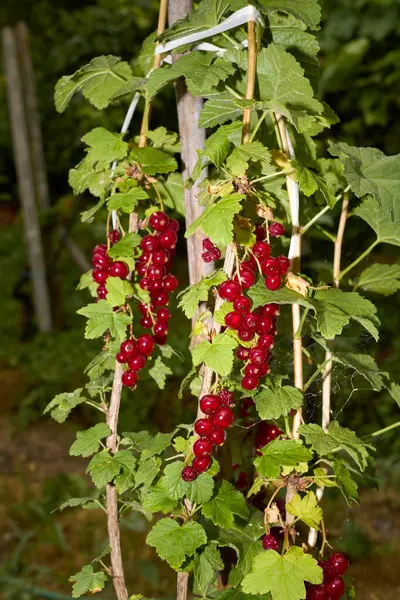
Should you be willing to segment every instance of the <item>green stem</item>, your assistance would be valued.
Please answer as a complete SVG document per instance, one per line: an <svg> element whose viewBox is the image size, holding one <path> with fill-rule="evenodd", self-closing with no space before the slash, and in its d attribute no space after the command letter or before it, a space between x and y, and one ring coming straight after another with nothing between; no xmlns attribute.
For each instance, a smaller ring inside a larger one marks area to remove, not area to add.
<svg viewBox="0 0 400 600"><path fill-rule="evenodd" d="M337 280L339 281L350 271L359 263L365 258L366 258L371 251L379 244L379 240L375 240L360 256L347 267L339 273Z"/></svg>
<svg viewBox="0 0 400 600"><path fill-rule="evenodd" d="M307 390L314 381L323 370L326 365L331 359L327 360L326 360L320 365L319 365L317 369L304 385L304 392L307 391Z"/></svg>
<svg viewBox="0 0 400 600"><path fill-rule="evenodd" d="M253 141L257 132L264 120L270 109L265 109L267 110L264 110L255 127L254 128L249 140L250 144Z"/></svg>
<svg viewBox="0 0 400 600"><path fill-rule="evenodd" d="M381 435L395 428L400 426L400 421L394 423L393 424L386 427L373 433L365 437L376 437Z"/></svg>
<svg viewBox="0 0 400 600"><path fill-rule="evenodd" d="M240 100L242 100L244 99L242 95L241 95L237 92L230 86L229 85L225 85L225 87L226 91L227 91L236 98Z"/></svg>
<svg viewBox="0 0 400 600"><path fill-rule="evenodd" d="M223 31L222 36L230 42L235 48L236 49L242 50L244 48L234 40L228 33L224 32Z"/></svg>
<svg viewBox="0 0 400 600"><path fill-rule="evenodd" d="M325 206L322 210L317 213L307 224L302 227L301 228L301 234L303 234L322 216L331 209L330 208L329 206Z"/></svg>
<svg viewBox="0 0 400 600"><path fill-rule="evenodd" d="M306 308L303 312L300 323L298 329L295 334L294 337L298 339L299 338L301 338L302 334L302 330L307 316L309 311L309 308Z"/></svg>
<svg viewBox="0 0 400 600"><path fill-rule="evenodd" d="M260 177L251 181L251 185L252 184L269 179L289 174L294 172L294 169L284 169L284 170L274 173Z"/></svg>

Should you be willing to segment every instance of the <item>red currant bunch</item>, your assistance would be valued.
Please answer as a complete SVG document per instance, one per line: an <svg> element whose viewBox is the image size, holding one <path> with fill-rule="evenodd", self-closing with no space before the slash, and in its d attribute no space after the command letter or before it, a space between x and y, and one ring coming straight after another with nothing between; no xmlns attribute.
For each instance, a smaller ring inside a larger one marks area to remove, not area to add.
<svg viewBox="0 0 400 600"><path fill-rule="evenodd" d="M221 259L221 252L213 243L209 238L205 238L202 243L203 249L202 257L203 261L207 263Z"/></svg>
<svg viewBox="0 0 400 600"><path fill-rule="evenodd" d="M334 552L329 557L327 561L321 561L317 564L323 569L323 583L318 585L312 585L307 588L307 600L340 600L345 591L345 586L342 577L349 567L349 562L346 556L340 552Z"/></svg>
<svg viewBox="0 0 400 600"><path fill-rule="evenodd" d="M257 424L257 428L255 440L255 447L257 455L261 455L260 449L262 448L283 434L283 433L275 424L266 422L267 421L262 421Z"/></svg>
<svg viewBox="0 0 400 600"><path fill-rule="evenodd" d="M194 430L198 438L194 443L192 449L194 456L191 466L186 466L182 471L182 479L185 481L193 481L198 475L207 470L210 466L212 461L211 456L214 446L221 446L225 440L225 430L232 425L234 418L232 407L234 404L234 394L226 389L222 389L218 395L214 394L208 394L202 397L200 401L200 409L206 416L195 421Z"/></svg>
<svg viewBox="0 0 400 600"><path fill-rule="evenodd" d="M269 225L268 229L270 237L279 237L285 234L285 230L282 224L277 222L273 222Z"/></svg>
<svg viewBox="0 0 400 600"><path fill-rule="evenodd" d="M152 354L154 347L154 337L148 334L144 334L135 339L128 339L121 343L120 349L116 357L117 361L122 364L126 364L128 368L122 375L122 384L131 388L136 386L139 371L145 367L147 361L147 357Z"/></svg>
<svg viewBox="0 0 400 600"><path fill-rule="evenodd" d="M124 261L114 261L107 255L107 246L104 244L99 244L92 250L92 264L93 266L92 277L95 282L99 284L97 290L98 299L105 299L107 295L107 290L105 284L109 276L117 277L121 279L126 279L129 273L129 267Z"/></svg>

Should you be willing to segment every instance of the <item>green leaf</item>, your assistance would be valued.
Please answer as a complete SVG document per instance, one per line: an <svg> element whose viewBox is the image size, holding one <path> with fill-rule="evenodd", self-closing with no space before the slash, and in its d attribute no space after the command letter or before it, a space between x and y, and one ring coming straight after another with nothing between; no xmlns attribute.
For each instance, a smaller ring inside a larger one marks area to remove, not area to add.
<svg viewBox="0 0 400 600"><path fill-rule="evenodd" d="M159 432L155 436L151 436L147 431L142 432L136 432L131 434L124 432L124 437L127 437L132 440L135 446L141 453L141 460L145 460L153 456L162 454L168 446L169 446L174 435L174 432L168 434Z"/></svg>
<svg viewBox="0 0 400 600"><path fill-rule="evenodd" d="M323 113L323 105L313 97L313 90L308 79L304 77L304 70L292 55L273 43L270 43L267 47L262 49L257 58L257 75L259 84L261 100L270 102L272 107L275 102L286 107L290 111L294 109L307 111L313 114Z"/></svg>
<svg viewBox="0 0 400 600"><path fill-rule="evenodd" d="M212 477L209 473L202 473L196 480L190 483L189 488L186 494L188 499L193 503L199 504L203 504L209 502L212 496L214 487L214 481Z"/></svg>
<svg viewBox="0 0 400 600"><path fill-rule="evenodd" d="M131 471L123 469L121 473L115 477L114 483L117 489L118 494L122 494L129 490L133 489L135 485L135 474Z"/></svg>
<svg viewBox="0 0 400 600"><path fill-rule="evenodd" d="M327 469L321 468L315 468L313 472L314 474L314 483L319 487L337 487L337 484L334 478L328 477L326 470Z"/></svg>
<svg viewBox="0 0 400 600"><path fill-rule="evenodd" d="M224 93L214 95L208 100L204 104L199 117L199 127L211 128L224 123L228 121L237 119L242 113L242 109L237 106L234 102L232 96L229 92L222 92Z"/></svg>
<svg viewBox="0 0 400 600"><path fill-rule="evenodd" d="M377 236L377 243L385 243L397 246L400 246L400 233L399 216L397 208L400 203L396 200L393 204L388 200L380 201L372 196L367 196L360 206L354 209L353 213L363 219L375 232Z"/></svg>
<svg viewBox="0 0 400 600"><path fill-rule="evenodd" d="M94 58L89 64L82 67L72 75L62 77L56 85L54 98L57 111L62 112L66 109L71 99L76 92L81 91L91 104L100 109L107 107L113 95L119 91L128 82L133 82L132 70L128 63L115 56L109 55Z"/></svg>
<svg viewBox="0 0 400 600"><path fill-rule="evenodd" d="M275 380L271 379L267 379L261 389L253 398L256 405L257 412L262 420L266 420L277 419L282 416L286 416L291 409L299 409L303 403L303 395L297 388L290 386L282 386Z"/></svg>
<svg viewBox="0 0 400 600"><path fill-rule="evenodd" d="M163 477L162 475L160 482L170 498L177 500L185 496L189 489L190 484L182 480L182 470L184 466L183 462L179 460L165 466Z"/></svg>
<svg viewBox="0 0 400 600"><path fill-rule="evenodd" d="M214 314L214 320L218 323L224 326L225 326L225 318L228 313L233 311L234 310L232 302L229 302L225 301L222 305Z"/></svg>
<svg viewBox="0 0 400 600"><path fill-rule="evenodd" d="M172 568L177 569L181 566L187 556L192 556L198 548L207 542L207 538L206 533L203 528L198 522L190 521L181 526L175 521L169 518L163 518L151 529L146 539L146 543L155 548L157 553L161 558L166 560Z"/></svg>
<svg viewBox="0 0 400 600"><path fill-rule="evenodd" d="M121 139L121 134L115 134L102 127L99 127L92 130L84 136L81 140L91 148L88 152L88 157L93 161L102 161L111 162L114 160L121 160L126 157L128 150L128 143Z"/></svg>
<svg viewBox="0 0 400 600"><path fill-rule="evenodd" d="M372 303L355 292L346 292L336 289L326 290L316 291L312 302L316 311L317 327L319 332L327 339L332 339L337 335L341 334L344 326L349 324L350 319L354 319L370 332L373 337L377 340L379 336L377 327L381 324L376 315L377 309Z"/></svg>
<svg viewBox="0 0 400 600"><path fill-rule="evenodd" d="M229 375L232 369L234 357L233 352L237 346L237 342L229 336L225 334L218 334L213 337L211 344L208 340L206 340L197 344L192 351L193 365L197 366L202 363L213 370L216 373L220 375Z"/></svg>
<svg viewBox="0 0 400 600"><path fill-rule="evenodd" d="M242 194L235 193L230 195L207 207L203 213L193 222L190 225L186 230L185 237L189 237L195 233L200 226L207 236L217 245L227 245L233 240L233 218L237 213L241 211L241 202L245 196Z"/></svg>
<svg viewBox="0 0 400 600"><path fill-rule="evenodd" d="M155 175L159 173L168 173L176 170L178 166L175 158L160 150L155 148L145 147L147 148L134 148L130 150L129 158L140 165L142 172L148 175Z"/></svg>
<svg viewBox="0 0 400 600"><path fill-rule="evenodd" d="M158 474L160 470L161 464L161 459L154 456L140 463L139 467L135 475L135 488L139 487L141 485L150 485Z"/></svg>
<svg viewBox="0 0 400 600"><path fill-rule="evenodd" d="M264 477L270 479L279 477L282 467L286 466L295 468L301 463L308 462L312 457L310 450L297 441L293 440L284 440L276 439L261 449L262 455L256 459L254 463L257 471Z"/></svg>
<svg viewBox="0 0 400 600"><path fill-rule="evenodd" d="M229 124L219 127L217 131L207 138L204 149L198 152L200 157L205 159L203 166L206 164L212 163L219 169L227 158L234 141L241 139L239 138L242 126L239 122Z"/></svg>
<svg viewBox="0 0 400 600"><path fill-rule="evenodd" d="M149 375L153 378L157 385L160 389L164 389L166 381L166 376L172 374L172 370L168 366L164 364L160 356L158 356L155 361L153 365L149 370Z"/></svg>
<svg viewBox="0 0 400 600"><path fill-rule="evenodd" d="M173 26L160 35L158 39L163 41L175 39L187 34L201 31L213 27L219 23L222 17L227 11L230 4L229 0L202 0L195 11L191 12L183 19L176 21Z"/></svg>
<svg viewBox="0 0 400 600"><path fill-rule="evenodd" d="M75 498L70 498L59 506L58 510L62 511L70 507L75 507L79 506L85 509L98 509L102 507L97 500L97 498L91 497L77 497Z"/></svg>
<svg viewBox="0 0 400 600"><path fill-rule="evenodd" d="M147 137L152 143L152 147L161 149L168 153L173 154L180 152L180 146L179 137L177 133L172 131L168 131L165 127L161 126L153 130L147 131Z"/></svg>
<svg viewBox="0 0 400 600"><path fill-rule="evenodd" d="M118 312L114 312L112 307L108 304L106 300L101 300L95 304L89 304L76 312L88 318L85 333L86 339L94 339L102 336L109 329L111 336L122 342L125 338L127 325L131 323L131 319L128 315Z"/></svg>
<svg viewBox="0 0 400 600"><path fill-rule="evenodd" d="M158 482L157 484L151 487L144 497L143 506L146 512L162 512L164 515L170 512L177 506L177 501L170 498L163 486Z"/></svg>
<svg viewBox="0 0 400 600"><path fill-rule="evenodd" d="M211 519L215 525L226 528L231 528L234 524L234 514L244 519L248 518L248 509L243 495L228 482L224 480L216 496L202 507L202 512L205 517Z"/></svg>
<svg viewBox="0 0 400 600"><path fill-rule="evenodd" d="M357 282L357 287L359 287L370 292L378 293L387 296L394 294L400 287L400 265L395 264L391 265L377 264L377 263L370 266L361 273Z"/></svg>
<svg viewBox="0 0 400 600"><path fill-rule="evenodd" d="M273 13L276 11L290 14L304 22L306 26L312 29L317 29L321 18L321 9L318 0L298 0L294 3L290 0L259 0L259 4L261 11L268 14Z"/></svg>
<svg viewBox="0 0 400 600"><path fill-rule="evenodd" d="M291 165L296 169L295 178L299 185L300 189L306 196L310 196L319 191L322 195L325 201L330 208L334 207L337 201L336 197L332 190L329 187L324 178L318 175L307 168L296 160L292 160Z"/></svg>
<svg viewBox="0 0 400 600"><path fill-rule="evenodd" d="M112 455L106 450L104 450L99 453L94 455L87 467L86 472L89 473L95 486L99 488L105 487L106 483L110 482L119 474L122 467L125 467L132 470L136 462L135 457L127 450L122 450L113 455Z"/></svg>
<svg viewBox="0 0 400 600"><path fill-rule="evenodd" d="M358 487L356 483L352 478L349 470L345 465L342 460L335 460L332 465L336 478L336 482L344 497L349 505L350 505L352 501L358 502L359 498L358 493Z"/></svg>
<svg viewBox="0 0 400 600"><path fill-rule="evenodd" d="M52 418L59 423L63 423L68 417L72 409L78 405L86 401L86 398L81 396L83 388L79 388L71 392L67 392L56 395L50 403L45 407L44 414L49 412Z"/></svg>
<svg viewBox="0 0 400 600"><path fill-rule="evenodd" d="M286 503L286 510L292 515L298 518L310 527L318 529L323 516L322 511L318 504L316 496L314 492L308 492L305 496L301 497L298 493L293 497L289 503Z"/></svg>
<svg viewBox="0 0 400 600"><path fill-rule="evenodd" d="M286 287L273 291L268 290L265 286L265 282L263 278L259 278L255 285L248 290L248 294L253 302L253 308L256 308L265 304L275 302L279 304L298 304L306 308L313 308L312 302L300 294Z"/></svg>
<svg viewBox="0 0 400 600"><path fill-rule="evenodd" d="M105 190L107 185L111 180L110 176L111 172L108 163L97 163L95 171L95 163L88 154L77 166L69 171L68 182L73 191L74 195L82 194L87 188L95 196L100 197ZM82 221L88 221L98 209L104 204L105 200L101 199L96 206L82 213ZM99 168L101 166L104 168Z"/></svg>
<svg viewBox="0 0 400 600"><path fill-rule="evenodd" d="M350 429L341 427L337 421L332 421L329 425L327 433L318 425L314 424L304 425L300 426L300 434L304 437L307 444L320 456L326 456L342 450L348 453L353 459L362 471L367 467L368 449L374 449L371 445L365 443Z"/></svg>
<svg viewBox="0 0 400 600"><path fill-rule="evenodd" d="M69 578L69 582L75 582L72 589L72 598L78 598L87 592L96 593L104 589L105 583L107 580L107 576L103 571L95 572L93 570L93 565L85 565L80 571Z"/></svg>
<svg viewBox="0 0 400 600"><path fill-rule="evenodd" d="M208 586L214 581L216 575L216 571L221 571L225 567L220 553L217 546L217 542L211 541L204 549L201 553L197 553L195 557L194 572L195 583L202 596L205 598Z"/></svg>
<svg viewBox="0 0 400 600"><path fill-rule="evenodd" d="M259 141L255 141L241 145L235 148L228 158L226 164L227 167L234 176L239 177L243 176L247 170L250 162L257 162L259 161L268 168L269 166L273 173L276 169L271 166L271 155L267 148ZM263 174L266 174L267 170L263 170Z"/></svg>
<svg viewBox="0 0 400 600"><path fill-rule="evenodd" d="M93 270L91 269L85 273L81 276L78 284L76 288L76 290L80 291L85 289L89 289L90 293L91 293L92 297L97 297L97 288L98 284L97 283L93 281L92 276Z"/></svg>
<svg viewBox="0 0 400 600"><path fill-rule="evenodd" d="M225 81L229 75L233 74L235 70L232 64L210 53L203 53L198 51L194 51L180 57L173 65L154 70L151 74L148 81L147 88L150 99L156 95L166 84L182 76L185 77L187 86L190 93L194 96L200 96L213 91L220 81Z"/></svg>
<svg viewBox="0 0 400 600"><path fill-rule="evenodd" d="M243 540L240 542L234 542L239 552L239 558L237 563L230 573L229 576L229 584L236 587L241 583L245 575L251 571L252 566L254 559L263 549L261 541L257 540L247 541L249 540Z"/></svg>
<svg viewBox="0 0 400 600"><path fill-rule="evenodd" d="M134 292L130 282L123 280L118 277L108 277L105 285L108 292L107 296L106 301L109 305L113 307L117 306L121 306L125 304L127 296L132 296Z"/></svg>
<svg viewBox="0 0 400 600"><path fill-rule="evenodd" d="M283 556L272 550L262 552L255 558L252 571L243 579L242 588L245 593L252 594L261 594L270 592L273 600L300 600L306 597L305 581L315 584L321 583L323 578L322 571L317 562L311 555L304 553L302 549L293 545Z"/></svg>
<svg viewBox="0 0 400 600"><path fill-rule="evenodd" d="M166 206L174 210L179 214L183 216L185 215L184 199L184 187L183 178L181 173L170 173L166 181L160 179L154 184Z"/></svg>
<svg viewBox="0 0 400 600"><path fill-rule="evenodd" d="M379 369L374 359L370 355L364 354L358 354L347 352L334 351L334 361L338 362L355 370L367 380L376 391L380 391L385 386L383 378L387 374L379 370Z"/></svg>
<svg viewBox="0 0 400 600"><path fill-rule="evenodd" d="M148 199L148 194L143 188L137 187L132 187L128 192L124 193L116 193L110 196L107 202L107 206L109 211L114 210L121 210L125 213L129 213L133 212L138 205L140 200Z"/></svg>
<svg viewBox="0 0 400 600"><path fill-rule="evenodd" d="M76 439L74 443L70 446L69 454L73 456L81 456L86 457L98 451L100 446L100 440L110 435L111 431L109 427L106 423L98 423L98 424L84 431L77 432Z"/></svg>
<svg viewBox="0 0 400 600"><path fill-rule="evenodd" d="M122 237L121 239L108 250L108 255L114 259L128 257L133 257L133 248L139 246L141 240L141 236L137 233L131 232Z"/></svg>
<svg viewBox="0 0 400 600"><path fill-rule="evenodd" d="M199 303L207 301L209 292L212 287L217 286L227 279L226 275L222 270L218 270L207 277L203 277L198 284L191 285L180 294L180 300L178 306L182 309L186 316L186 317L190 319L196 315Z"/></svg>

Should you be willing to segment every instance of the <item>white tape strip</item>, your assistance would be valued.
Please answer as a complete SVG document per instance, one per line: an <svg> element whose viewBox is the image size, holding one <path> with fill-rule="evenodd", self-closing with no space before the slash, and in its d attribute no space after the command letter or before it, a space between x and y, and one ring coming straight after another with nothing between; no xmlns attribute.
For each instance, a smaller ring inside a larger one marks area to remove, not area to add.
<svg viewBox="0 0 400 600"><path fill-rule="evenodd" d="M287 181L289 196L291 200L290 206L292 226L296 231L292 234L290 244L288 256L290 260L297 258L297 252L299 234L298 230L300 225L299 220L299 187L297 182L290 178ZM285 120L284 124L286 131L286 136L288 144L289 154L290 159L295 159L295 153L288 129Z"/></svg>
<svg viewBox="0 0 400 600"><path fill-rule="evenodd" d="M155 50L155 54L164 54L184 45L191 44L206 38L214 36L244 24L249 21L254 21L260 23L263 27L264 23L262 16L254 6L249 5L237 11L231 15L224 21L218 25L206 30L187 35L163 44L158 45Z"/></svg>

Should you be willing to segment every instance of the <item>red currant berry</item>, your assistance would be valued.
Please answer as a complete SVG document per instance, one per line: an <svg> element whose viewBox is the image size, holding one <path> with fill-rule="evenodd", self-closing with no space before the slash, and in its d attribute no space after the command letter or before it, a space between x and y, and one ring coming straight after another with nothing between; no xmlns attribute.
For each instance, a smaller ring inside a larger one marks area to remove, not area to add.
<svg viewBox="0 0 400 600"><path fill-rule="evenodd" d="M260 364L266 361L268 357L267 352L263 349L259 347L255 347L250 350L249 358L252 363Z"/></svg>
<svg viewBox="0 0 400 600"><path fill-rule="evenodd" d="M171 229L167 229L159 234L158 239L159 244L161 248L166 249L173 249L177 242L177 234L173 231Z"/></svg>
<svg viewBox="0 0 400 600"><path fill-rule="evenodd" d="M275 303L269 303L271 304L267 304L262 307L262 315L265 316L273 317L279 314L279 305Z"/></svg>
<svg viewBox="0 0 400 600"><path fill-rule="evenodd" d="M262 538L262 543L265 550L272 550L277 551L279 546L278 541L273 535L269 533Z"/></svg>
<svg viewBox="0 0 400 600"><path fill-rule="evenodd" d="M156 336L154 337L155 343L161 346L165 345L167 342L167 335L162 335L164 336Z"/></svg>
<svg viewBox="0 0 400 600"><path fill-rule="evenodd" d="M250 352L250 348L247 348L243 346L239 346L236 353L238 359L244 361L248 359L249 357Z"/></svg>
<svg viewBox="0 0 400 600"><path fill-rule="evenodd" d="M175 291L179 284L178 280L174 275L170 274L163 279L163 286L164 290L170 293Z"/></svg>
<svg viewBox="0 0 400 600"><path fill-rule="evenodd" d="M152 279L161 279L165 274L165 267L151 264L148 268L147 275L147 276Z"/></svg>
<svg viewBox="0 0 400 600"><path fill-rule="evenodd" d="M209 251L201 253L202 259L205 263L209 263L213 260L211 252L207 252Z"/></svg>
<svg viewBox="0 0 400 600"><path fill-rule="evenodd" d="M244 370L244 374L247 376L255 377L256 378L260 378L262 375L263 370L261 364L250 363L248 364L247 364Z"/></svg>
<svg viewBox="0 0 400 600"><path fill-rule="evenodd" d="M252 270L248 269L244 269L240 271L240 280L236 274L234 280L239 280L243 289L248 289L254 285L256 278L255 274Z"/></svg>
<svg viewBox="0 0 400 600"><path fill-rule="evenodd" d="M234 420L234 415L231 409L226 407L222 407L215 415L213 419L213 422L216 427L224 429L228 428L232 424Z"/></svg>
<svg viewBox="0 0 400 600"><path fill-rule="evenodd" d="M124 353L120 352L118 352L116 356L116 360L121 364L123 364L127 362L127 358Z"/></svg>
<svg viewBox="0 0 400 600"><path fill-rule="evenodd" d="M218 446L223 444L225 440L225 434L224 430L220 428L217 428L212 431L210 438L210 440L214 445L218 445Z"/></svg>
<svg viewBox="0 0 400 600"><path fill-rule="evenodd" d="M200 418L202 419L198 419L195 423L194 428L195 433L201 437L206 437L208 438L211 434L213 430L213 426L212 425L208 419Z"/></svg>
<svg viewBox="0 0 400 600"><path fill-rule="evenodd" d="M225 389L221 389L221 390L218 395L221 400L221 403L228 406L234 403L234 393L229 391Z"/></svg>
<svg viewBox="0 0 400 600"><path fill-rule="evenodd" d="M249 312L251 308L251 304L252 304L250 299L244 296L238 296L240 297L236 298L233 304L236 311L247 312Z"/></svg>
<svg viewBox="0 0 400 600"><path fill-rule="evenodd" d="M149 316L147 317L142 317L139 322L140 326L145 329L151 329L153 325L153 322L151 317Z"/></svg>
<svg viewBox="0 0 400 600"><path fill-rule="evenodd" d="M196 456L207 456L211 454L213 450L213 445L209 440L205 439L198 439L193 445L193 454Z"/></svg>
<svg viewBox="0 0 400 600"><path fill-rule="evenodd" d="M258 347L259 347L266 350L271 349L274 345L274 337L271 333L267 333L260 336L258 340Z"/></svg>
<svg viewBox="0 0 400 600"><path fill-rule="evenodd" d="M323 572L323 579L324 583L325 583L335 578L337 575L334 571L332 567L328 562L329 561L318 561L318 566L320 566Z"/></svg>
<svg viewBox="0 0 400 600"><path fill-rule="evenodd" d="M95 246L92 251L92 255L96 254L97 253L103 253L103 254L107 253L107 246L104 244L99 244Z"/></svg>
<svg viewBox="0 0 400 600"><path fill-rule="evenodd" d="M136 355L137 351L136 343L132 340L125 340L125 341L121 343L120 350L121 353L125 355L126 358L129 358L135 355Z"/></svg>
<svg viewBox="0 0 400 600"><path fill-rule="evenodd" d="M266 231L264 226L260 224L257 224L255 227L254 233L255 233L257 241L261 241L265 240L266 236Z"/></svg>
<svg viewBox="0 0 400 600"><path fill-rule="evenodd" d="M97 288L97 295L99 299L105 299L107 296L108 292L104 284L100 284Z"/></svg>
<svg viewBox="0 0 400 600"><path fill-rule="evenodd" d="M117 243L120 239L121 238L120 233L117 228L113 230L108 233L108 238L113 245Z"/></svg>
<svg viewBox="0 0 400 600"><path fill-rule="evenodd" d="M154 279L152 280L151 281L151 290L153 293L160 292L162 289L163 291L163 284L161 279Z"/></svg>
<svg viewBox="0 0 400 600"><path fill-rule="evenodd" d="M161 250L154 253L153 252L152 259L152 263L155 265L160 266L164 266L168 261L169 260L168 251L164 250Z"/></svg>
<svg viewBox="0 0 400 600"><path fill-rule="evenodd" d="M237 480L235 484L235 487L240 490L246 490L249 486L248 475L244 472L240 472Z"/></svg>
<svg viewBox="0 0 400 600"><path fill-rule="evenodd" d="M171 315L168 309L166 308L160 308L157 313L157 320L158 322L167 324L169 320L171 317Z"/></svg>
<svg viewBox="0 0 400 600"><path fill-rule="evenodd" d="M331 566L334 571L336 575L342 575L346 572L349 567L349 562L347 558L343 553L339 552L335 552L330 555L328 559L328 562Z"/></svg>
<svg viewBox="0 0 400 600"><path fill-rule="evenodd" d="M259 319L258 316L253 313L248 313L243 317L242 324L243 328L248 329L255 331L257 328Z"/></svg>
<svg viewBox="0 0 400 600"><path fill-rule="evenodd" d="M219 260L221 257L221 252L218 248L214 248L210 253L211 259L215 261Z"/></svg>
<svg viewBox="0 0 400 600"><path fill-rule="evenodd" d="M182 477L183 481L187 482L191 482L195 480L198 476L198 473L193 467L189 466L185 466L182 471Z"/></svg>
<svg viewBox="0 0 400 600"><path fill-rule="evenodd" d="M148 316L152 309L151 305L147 303L139 303L138 306L139 310L143 316Z"/></svg>
<svg viewBox="0 0 400 600"><path fill-rule="evenodd" d="M275 275L280 273L280 264L279 262L276 258L270 257L269 258L262 262L261 265L261 272L265 275Z"/></svg>
<svg viewBox="0 0 400 600"><path fill-rule="evenodd" d="M269 234L273 237L279 237L285 234L285 230L282 224L277 222L272 222L269 226L268 231L269 229Z"/></svg>
<svg viewBox="0 0 400 600"><path fill-rule="evenodd" d="M226 326L236 330L238 330L241 324L242 318L241 314L240 313L236 311L232 311L226 315L224 321Z"/></svg>
<svg viewBox="0 0 400 600"><path fill-rule="evenodd" d="M306 600L328 600L328 598L325 592L325 586L321 584L322 585L315 585L311 586L307 589L306 596Z"/></svg>
<svg viewBox="0 0 400 600"><path fill-rule="evenodd" d="M327 598L330 600L340 600L341 596L345 593L345 585L341 577L337 577L332 580L328 582L324 585Z"/></svg>
<svg viewBox="0 0 400 600"><path fill-rule="evenodd" d="M203 413L209 415L216 413L219 409L221 405L221 401L219 397L215 395L208 394L202 397L200 401L200 408Z"/></svg>
<svg viewBox="0 0 400 600"><path fill-rule="evenodd" d="M154 230L158 231L162 231L168 227L169 223L169 219L166 213L165 213L161 211L157 211L150 216L149 220L149 224Z"/></svg>
<svg viewBox="0 0 400 600"><path fill-rule="evenodd" d="M168 329L167 325L163 323L157 322L154 326L154 334L159 337L161 337L167 334L168 330Z"/></svg>
<svg viewBox="0 0 400 600"><path fill-rule="evenodd" d="M136 262L135 265L135 270L137 274L141 277L145 276L147 274L148 266L145 264Z"/></svg>
<svg viewBox="0 0 400 600"><path fill-rule="evenodd" d="M137 373L131 370L130 370L123 372L121 380L122 380L123 385L127 387L132 387L136 385L137 381Z"/></svg>
<svg viewBox="0 0 400 600"><path fill-rule="evenodd" d="M132 357L133 358L128 359L128 366L130 370L134 371L138 371L144 368L146 364L146 357L141 354L136 355Z"/></svg>
<svg viewBox="0 0 400 600"><path fill-rule="evenodd" d="M153 303L155 307L165 306L168 305L169 299L168 292L161 290L151 294L152 303Z"/></svg>
<svg viewBox="0 0 400 600"><path fill-rule="evenodd" d="M251 256L251 257L246 260L241 262L240 267L240 271L247 270L245 269L250 270L254 272L256 272L258 267L257 262L255 258Z"/></svg>
<svg viewBox="0 0 400 600"><path fill-rule="evenodd" d="M244 390L250 391L255 390L258 386L259 382L257 377L249 375L247 375L242 379L241 384Z"/></svg>
<svg viewBox="0 0 400 600"><path fill-rule="evenodd" d="M238 336L242 341L247 342L252 340L254 336L254 331L247 329L243 328L238 331Z"/></svg>
<svg viewBox="0 0 400 600"><path fill-rule="evenodd" d="M149 334L142 334L137 340L137 348L140 353L146 356L152 355L151 354L154 348L154 341L153 337Z"/></svg>
<svg viewBox="0 0 400 600"><path fill-rule="evenodd" d="M140 255L137 259L137 261L140 263L147 263L145 264L152 262L152 256L153 256L150 252L146 251L142 251L141 257Z"/></svg>
<svg viewBox="0 0 400 600"><path fill-rule="evenodd" d="M203 249L208 251L212 251L215 247L213 243L210 239L210 238L207 237L203 239L202 244Z"/></svg>
<svg viewBox="0 0 400 600"><path fill-rule="evenodd" d="M272 291L277 290L280 286L282 282L281 276L277 275L268 275L265 280L265 284L267 288L268 289Z"/></svg>
<svg viewBox="0 0 400 600"><path fill-rule="evenodd" d="M199 474L205 472L211 465L212 460L210 456L203 456L205 457L196 456L193 461L192 464L193 469Z"/></svg>
<svg viewBox="0 0 400 600"><path fill-rule="evenodd" d="M280 274L282 275L286 275L289 270L290 266L290 261L286 256L280 255L282 256L278 256L277 259L279 263L280 269Z"/></svg>
<svg viewBox="0 0 400 600"><path fill-rule="evenodd" d="M110 274L114 277L118 277L121 279L126 279L129 273L129 269L128 265L124 262L120 261L116 261L111 264L110 269Z"/></svg>
<svg viewBox="0 0 400 600"><path fill-rule="evenodd" d="M153 285L153 280L147 277L143 277L140 281L139 284L142 290L150 291L152 289Z"/></svg>
<svg viewBox="0 0 400 600"><path fill-rule="evenodd" d="M221 298L224 300L232 302L241 295L241 288L240 284L236 281L228 280L223 282L219 285L218 292Z"/></svg>
<svg viewBox="0 0 400 600"><path fill-rule="evenodd" d="M95 268L94 268L92 272L92 277L95 282L99 284L104 284L109 276L109 272L110 271L101 269Z"/></svg>
<svg viewBox="0 0 400 600"><path fill-rule="evenodd" d="M174 220L173 218L169 220L169 223L168 228L177 233L179 230L179 223L175 218Z"/></svg>
<svg viewBox="0 0 400 600"><path fill-rule="evenodd" d="M268 258L270 254L270 247L268 243L264 241L258 241L253 245L252 250L253 254L260 260L262 260Z"/></svg>
<svg viewBox="0 0 400 600"><path fill-rule="evenodd" d="M262 316L259 321L258 323L257 332L261 335L265 334L270 333L273 328L274 324L272 318L267 316Z"/></svg>
<svg viewBox="0 0 400 600"><path fill-rule="evenodd" d="M110 259L106 254L97 252L93 255L92 259L92 263L93 267L107 270L110 265Z"/></svg>
<svg viewBox="0 0 400 600"><path fill-rule="evenodd" d="M152 253L156 252L159 248L159 240L157 236L153 235L147 235L143 237L141 241L140 246L143 250L147 252Z"/></svg>

